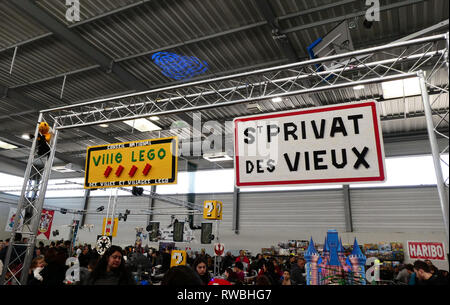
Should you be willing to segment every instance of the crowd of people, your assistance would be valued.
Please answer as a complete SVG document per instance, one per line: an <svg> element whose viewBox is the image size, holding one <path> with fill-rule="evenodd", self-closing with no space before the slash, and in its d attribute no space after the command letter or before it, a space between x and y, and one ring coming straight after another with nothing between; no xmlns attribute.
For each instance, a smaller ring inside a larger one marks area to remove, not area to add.
<svg viewBox="0 0 450 305"><path fill-rule="evenodd" d="M161 251L139 245L122 248L114 245L108 248L103 255L99 255L97 251L87 244L81 245L71 248L71 241L59 240L46 245L41 241L34 248L33 258L28 273L27 285L65 285L69 284L84 285L204 285L305 285L305 259L297 256L283 257L264 256L260 254L249 256L242 249L237 257L228 252L215 266L214 258L204 252L189 252L186 261L186 265L170 268L171 254L171 249L167 248ZM418 261L413 264L408 264L397 268L389 275L392 283L408 285L433 285L448 284L448 272L436 268L431 261ZM20 269L24 257L20 255L21 251L12 251L11 261L17 262L12 267L13 273ZM0 241L0 272L6 256L9 240L4 242ZM67 277L68 269L77 264L78 272L70 273L73 277ZM14 279L8 271L5 279L11 283ZM26 243L18 233L15 239ZM19 243L15 243L15 247L24 247ZM20 278L18 273L14 278Z"/></svg>

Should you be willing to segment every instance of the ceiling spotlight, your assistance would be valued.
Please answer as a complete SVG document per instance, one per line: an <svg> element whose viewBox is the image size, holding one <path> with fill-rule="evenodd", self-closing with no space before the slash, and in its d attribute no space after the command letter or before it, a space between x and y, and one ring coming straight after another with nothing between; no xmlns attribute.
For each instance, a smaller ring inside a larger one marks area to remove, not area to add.
<svg viewBox="0 0 450 305"><path fill-rule="evenodd" d="M280 97L275 97L277 98L273 98L272 101L273 102L277 103L282 102L282 98Z"/></svg>
<svg viewBox="0 0 450 305"><path fill-rule="evenodd" d="M357 25L355 21L349 21L348 23L348 27L351 31L352 30L357 28Z"/></svg>
<svg viewBox="0 0 450 305"><path fill-rule="evenodd" d="M104 123L106 124L101 124L98 126L105 128L109 127L109 124Z"/></svg>
<svg viewBox="0 0 450 305"><path fill-rule="evenodd" d="M26 133L22 134L21 138L26 140L30 140L31 139L31 135L29 133Z"/></svg>
<svg viewBox="0 0 450 305"><path fill-rule="evenodd" d="M141 132L144 132L161 130L161 128L144 118L139 119L131 120L124 121L124 123L130 126L134 129L136 129Z"/></svg>
<svg viewBox="0 0 450 305"><path fill-rule="evenodd" d="M358 86L354 86L353 89L356 90L362 90L366 87L363 85L356 85Z"/></svg>
<svg viewBox="0 0 450 305"><path fill-rule="evenodd" d="M149 118L150 120L154 121L158 121L160 118L157 116L153 116Z"/></svg>

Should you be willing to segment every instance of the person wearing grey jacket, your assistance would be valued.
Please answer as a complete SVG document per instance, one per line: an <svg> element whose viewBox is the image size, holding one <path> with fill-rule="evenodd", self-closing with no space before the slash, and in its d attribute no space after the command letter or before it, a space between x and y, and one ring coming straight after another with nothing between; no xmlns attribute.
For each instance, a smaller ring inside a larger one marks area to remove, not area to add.
<svg viewBox="0 0 450 305"><path fill-rule="evenodd" d="M399 282L407 285L409 282L410 277L413 272L414 274L414 269L412 264L407 264L398 274L396 278L397 281Z"/></svg>

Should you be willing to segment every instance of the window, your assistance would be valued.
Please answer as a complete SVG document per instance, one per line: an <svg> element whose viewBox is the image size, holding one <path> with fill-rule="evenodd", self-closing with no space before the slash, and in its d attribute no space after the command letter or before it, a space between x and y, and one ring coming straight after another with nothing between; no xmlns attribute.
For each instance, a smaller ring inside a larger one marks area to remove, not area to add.
<svg viewBox="0 0 450 305"><path fill-rule="evenodd" d="M353 188L370 187L404 186L425 185L436 185L436 179L432 155L423 155L421 156L395 157L385 159L386 179L385 183L361 184L353 184L349 186ZM449 175L447 166L441 162L444 180L448 178ZM441 156L448 165L449 159L448 154Z"/></svg>
<svg viewBox="0 0 450 305"><path fill-rule="evenodd" d="M383 183L357 184L350 184L351 188L397 186L436 185L436 180L433 161L431 155L422 155L420 156L394 157L385 159L387 180ZM193 175L194 180L193 192L198 193L232 193L234 189L234 180L235 178L234 169L225 169L221 170L213 170L199 171L190 173L186 172L178 172L178 183L171 185L159 185L156 190L158 194L185 194L190 192L190 184L189 175ZM85 192L83 188L84 178L72 178L70 179L51 179L47 187L46 198L61 197L83 197ZM342 188L342 185L307 185L309 186L271 187L261 187L241 188L240 192L288 191L291 190L308 190L337 189ZM4 192L10 194L20 196L24 178L3 173L0 173L0 192ZM106 196L115 195L116 188L93 190L90 196ZM448 166L441 162L444 180L449 178ZM130 191L118 190L118 196L131 196L131 191L131 187L127 187ZM447 154L442 156L445 163L449 164L449 155ZM144 186L146 193L150 190L151 186Z"/></svg>

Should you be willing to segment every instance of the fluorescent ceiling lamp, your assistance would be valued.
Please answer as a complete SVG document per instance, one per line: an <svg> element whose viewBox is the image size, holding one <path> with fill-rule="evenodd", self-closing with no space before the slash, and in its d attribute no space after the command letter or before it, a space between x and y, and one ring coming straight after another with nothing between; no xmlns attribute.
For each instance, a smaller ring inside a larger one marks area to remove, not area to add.
<svg viewBox="0 0 450 305"><path fill-rule="evenodd" d="M76 171L72 169L67 167L64 165L62 166L54 166L53 165L52 170L62 173L67 173L74 172Z"/></svg>
<svg viewBox="0 0 450 305"><path fill-rule="evenodd" d="M273 98L272 101L273 102L277 103L282 102L282 98L280 97L275 97L277 98Z"/></svg>
<svg viewBox="0 0 450 305"><path fill-rule="evenodd" d="M144 118L139 119L124 121L126 124L142 132L154 131L161 130L161 128Z"/></svg>
<svg viewBox="0 0 450 305"><path fill-rule="evenodd" d="M205 154L204 153L203 158L211 162L216 162L233 160L232 158L225 153L212 153L210 154Z"/></svg>
<svg viewBox="0 0 450 305"><path fill-rule="evenodd" d="M26 140L30 140L31 138L30 134L26 133L22 134L21 138Z"/></svg>
<svg viewBox="0 0 450 305"><path fill-rule="evenodd" d="M382 84L383 95L384 99L388 99L404 97L409 96L420 95L421 93L420 85L418 76L413 78L384 82Z"/></svg>
<svg viewBox="0 0 450 305"><path fill-rule="evenodd" d="M363 85L356 85L358 86L354 86L353 89L356 90L362 90L366 87Z"/></svg>
<svg viewBox="0 0 450 305"><path fill-rule="evenodd" d="M0 148L5 149L13 149L18 148L18 147L9 143L4 142L0 140Z"/></svg>
<svg viewBox="0 0 450 305"><path fill-rule="evenodd" d="M150 120L154 121L158 121L159 119L159 117L157 116L153 116L149 118Z"/></svg>
<svg viewBox="0 0 450 305"><path fill-rule="evenodd" d="M106 124L101 124L98 126L105 128L109 127L109 124L104 123Z"/></svg>

